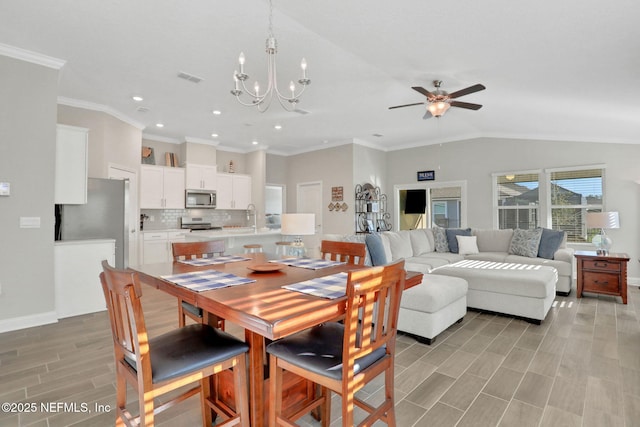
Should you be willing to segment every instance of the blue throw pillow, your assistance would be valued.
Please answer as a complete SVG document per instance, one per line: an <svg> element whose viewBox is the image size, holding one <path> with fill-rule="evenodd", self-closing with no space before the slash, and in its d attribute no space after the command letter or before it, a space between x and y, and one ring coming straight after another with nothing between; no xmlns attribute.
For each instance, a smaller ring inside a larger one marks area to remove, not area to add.
<svg viewBox="0 0 640 427"><path fill-rule="evenodd" d="M459 253L458 242L456 236L471 236L471 228L465 229L446 229L446 235L450 253Z"/></svg>
<svg viewBox="0 0 640 427"><path fill-rule="evenodd" d="M371 233L366 236L365 242L368 249L371 257L371 261L373 266L379 266L387 264L387 261L381 237L378 233Z"/></svg>
<svg viewBox="0 0 640 427"><path fill-rule="evenodd" d="M564 239L565 232L543 228L541 237L538 249L538 257L552 260L556 251L558 250Z"/></svg>

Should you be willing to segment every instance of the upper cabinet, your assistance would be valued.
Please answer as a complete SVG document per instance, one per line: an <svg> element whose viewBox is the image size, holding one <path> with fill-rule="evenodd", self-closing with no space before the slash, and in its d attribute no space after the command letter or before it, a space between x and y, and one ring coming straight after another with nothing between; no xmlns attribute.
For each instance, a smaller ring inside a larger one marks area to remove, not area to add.
<svg viewBox="0 0 640 427"><path fill-rule="evenodd" d="M186 189L216 190L217 186L217 166L202 165L187 163L186 166Z"/></svg>
<svg viewBox="0 0 640 427"><path fill-rule="evenodd" d="M220 173L217 176L217 185L216 189L217 201L217 209L246 209L251 202L251 175Z"/></svg>
<svg viewBox="0 0 640 427"><path fill-rule="evenodd" d="M140 209L184 209L185 205L185 170L181 168L145 165L141 165L140 192Z"/></svg>
<svg viewBox="0 0 640 427"><path fill-rule="evenodd" d="M87 178L88 156L88 129L63 125L58 125L57 130L55 164L54 203L59 204L83 204L87 203Z"/></svg>

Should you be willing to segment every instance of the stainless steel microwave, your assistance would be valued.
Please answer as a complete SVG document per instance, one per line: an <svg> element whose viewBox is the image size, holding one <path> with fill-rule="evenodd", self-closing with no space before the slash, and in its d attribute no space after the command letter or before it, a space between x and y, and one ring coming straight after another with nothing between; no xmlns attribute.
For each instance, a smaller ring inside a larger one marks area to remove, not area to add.
<svg viewBox="0 0 640 427"><path fill-rule="evenodd" d="M185 208L216 208L216 192L212 190L186 190L185 195Z"/></svg>

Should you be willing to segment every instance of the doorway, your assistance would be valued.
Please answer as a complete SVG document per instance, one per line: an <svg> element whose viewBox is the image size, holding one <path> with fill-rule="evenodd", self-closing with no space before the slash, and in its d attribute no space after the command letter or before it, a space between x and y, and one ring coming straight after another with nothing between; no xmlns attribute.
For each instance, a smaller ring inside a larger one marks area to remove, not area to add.
<svg viewBox="0 0 640 427"><path fill-rule="evenodd" d="M129 180L129 199L128 214L129 212L128 225L129 230L128 233L129 238L128 241L129 246L128 255L128 265L138 265L138 253L139 249L138 244L139 219L138 200L138 176L137 171L123 166L113 164L109 164L108 169L108 179Z"/></svg>
<svg viewBox="0 0 640 427"><path fill-rule="evenodd" d="M449 182L422 184L408 184L394 187L395 195L395 230L406 230L439 226L445 228L458 228L465 227L467 223L466 181L453 181Z"/></svg>

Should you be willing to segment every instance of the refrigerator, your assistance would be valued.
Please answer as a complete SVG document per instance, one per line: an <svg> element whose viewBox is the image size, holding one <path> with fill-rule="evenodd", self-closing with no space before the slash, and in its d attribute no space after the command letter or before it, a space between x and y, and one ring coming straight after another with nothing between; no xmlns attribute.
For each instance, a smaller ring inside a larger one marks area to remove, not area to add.
<svg viewBox="0 0 640 427"><path fill-rule="evenodd" d="M128 267L128 238L129 198L129 180L123 180L88 178L87 203L79 205L56 205L55 213L56 217L55 236L57 240L80 240L110 238L115 240L115 268L124 268Z"/></svg>

